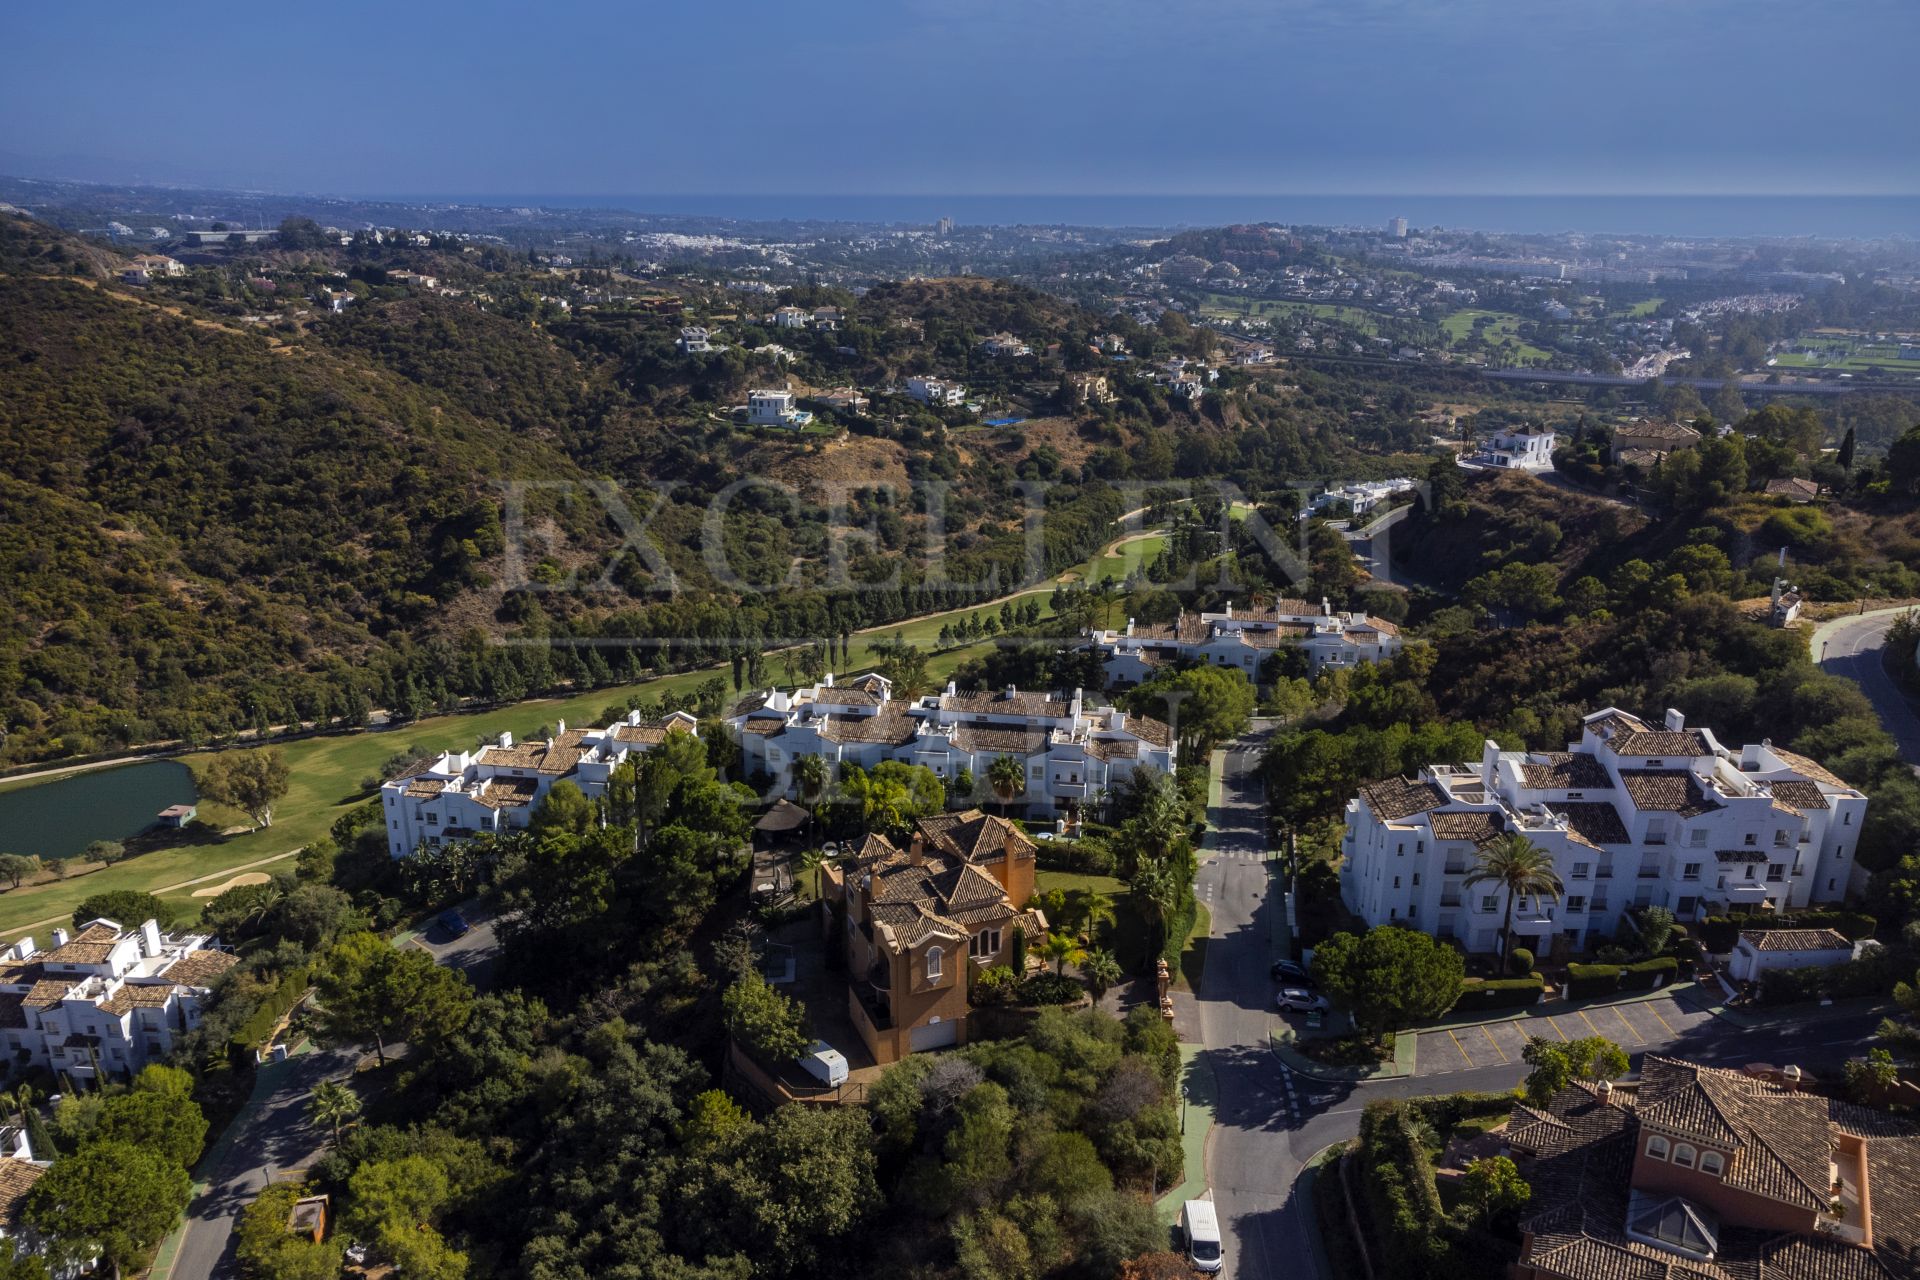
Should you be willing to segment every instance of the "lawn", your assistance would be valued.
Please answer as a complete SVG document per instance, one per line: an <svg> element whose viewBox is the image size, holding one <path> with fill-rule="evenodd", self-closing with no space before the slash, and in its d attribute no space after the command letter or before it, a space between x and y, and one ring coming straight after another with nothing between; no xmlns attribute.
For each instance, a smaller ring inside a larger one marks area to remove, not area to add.
<svg viewBox="0 0 1920 1280"><path fill-rule="evenodd" d="M1547 361L1550 353L1521 339L1517 330L1522 318L1512 313L1474 308L1453 312L1442 321L1442 327L1451 345L1462 348L1473 335L1476 322L1484 317L1488 322L1481 331L1484 341L1496 349L1509 342L1513 343L1512 358L1525 361Z"/></svg>
<svg viewBox="0 0 1920 1280"><path fill-rule="evenodd" d="M1664 304L1665 298L1655 297L1608 313L1610 318L1634 319L1650 316Z"/></svg>
<svg viewBox="0 0 1920 1280"><path fill-rule="evenodd" d="M1149 533L1133 538L1090 560L1079 570L1090 583L1097 583L1110 577L1116 584L1123 583L1137 570L1143 570L1166 548L1165 534Z"/></svg>

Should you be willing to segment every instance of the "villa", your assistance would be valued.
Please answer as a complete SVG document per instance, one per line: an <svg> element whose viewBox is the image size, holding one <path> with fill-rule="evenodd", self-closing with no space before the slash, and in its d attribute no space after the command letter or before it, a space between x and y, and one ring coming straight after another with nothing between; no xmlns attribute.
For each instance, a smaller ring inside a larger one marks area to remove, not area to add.
<svg viewBox="0 0 1920 1280"><path fill-rule="evenodd" d="M1008 687L998 692L962 693L950 682L943 692L912 699L894 699L890 681L874 673L837 686L830 673L818 684L789 693L775 690L752 694L734 707L724 723L740 743L746 776L766 775L782 793L793 793L792 763L803 756L819 756L835 767L852 763L868 769L888 759L927 767L948 783L967 770L982 785L995 758L1009 755L1025 764L1025 789L1012 802L1030 815L1047 818L1080 810L1139 768L1173 773L1177 751L1170 727L1159 721L1088 703L1080 689L1069 697Z"/></svg>
<svg viewBox="0 0 1920 1280"><path fill-rule="evenodd" d="M1560 946L1577 953L1592 940L1609 940L1630 908L1662 905L1683 922L1720 914L1781 913L1841 900L1866 877L1853 858L1865 815L1867 798L1814 761L1764 742L1733 751L1671 709L1659 729L1613 707L1584 717L1582 739L1564 752L1503 751L1489 740L1477 765L1430 765L1415 776L1366 785L1347 806L1341 881L1345 905L1369 925L1398 924L1461 941L1473 952L1497 950L1507 894L1494 884L1464 885L1478 851L1505 833L1518 832L1550 855L1565 891L1559 896L1518 897L1511 917L1515 943L1541 954Z"/></svg>
<svg viewBox="0 0 1920 1280"><path fill-rule="evenodd" d="M424 768L386 782L380 789L391 858L406 857L423 845L431 847L484 832L499 833L524 828L555 783L565 778L591 798L604 794L610 775L617 766L663 742L670 733L696 733L697 719L684 711L647 721L636 711L607 729L568 729L563 720L551 740L517 744L510 732L472 752L445 752Z"/></svg>
<svg viewBox="0 0 1920 1280"><path fill-rule="evenodd" d="M1552 470L1552 457L1557 437L1552 427L1529 425L1501 431L1492 436L1470 460L1486 466L1531 471Z"/></svg>
<svg viewBox="0 0 1920 1280"><path fill-rule="evenodd" d="M750 424L774 426L792 429L804 427L813 421L813 413L795 408L795 395L787 389L755 389L748 392L747 419Z"/></svg>
<svg viewBox="0 0 1920 1280"><path fill-rule="evenodd" d="M1317 609L1304 601L1285 599L1238 614L1230 601L1222 613L1181 614L1170 624L1140 624L1129 618L1124 630L1092 631L1089 644L1101 652L1107 681L1124 685L1145 682L1163 665L1182 662L1236 667L1253 679L1266 658L1283 647L1296 647L1306 652L1312 672L1387 660L1404 647L1397 625L1359 612L1335 613L1324 598Z"/></svg>
<svg viewBox="0 0 1920 1280"><path fill-rule="evenodd" d="M915 376L908 379L906 392L909 397L922 403L938 406L957 406L965 401L965 389L961 384L930 377Z"/></svg>

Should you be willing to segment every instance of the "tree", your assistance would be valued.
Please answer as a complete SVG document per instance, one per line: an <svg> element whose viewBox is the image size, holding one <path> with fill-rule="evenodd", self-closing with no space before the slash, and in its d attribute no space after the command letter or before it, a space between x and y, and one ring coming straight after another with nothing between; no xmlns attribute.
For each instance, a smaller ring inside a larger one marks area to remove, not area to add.
<svg viewBox="0 0 1920 1280"><path fill-rule="evenodd" d="M1003 814L1015 797L1024 794L1026 786L1025 766L1019 758L1009 755L995 756L986 770L988 784L1000 802Z"/></svg>
<svg viewBox="0 0 1920 1280"><path fill-rule="evenodd" d="M42 865L41 860L34 856L11 853L0 853L0 877L9 882L12 887L17 889L26 878L38 872Z"/></svg>
<svg viewBox="0 0 1920 1280"><path fill-rule="evenodd" d="M361 1114L362 1106L356 1094L343 1082L329 1080L318 1082L312 1091L304 1114L309 1124L331 1130L334 1141L338 1142L343 1127Z"/></svg>
<svg viewBox="0 0 1920 1280"><path fill-rule="evenodd" d="M1851 472L1856 454L1856 434L1854 426L1848 426L1844 434L1838 450L1837 459L1838 464L1843 470Z"/></svg>
<svg viewBox="0 0 1920 1280"><path fill-rule="evenodd" d="M449 1249L430 1221L449 1201L452 1191L445 1171L435 1162L421 1155L407 1155L396 1159L366 1162L354 1171L347 1183L347 1207L341 1222L350 1233L370 1242L412 1280L456 1280L465 1273L466 1256Z"/></svg>
<svg viewBox="0 0 1920 1280"><path fill-rule="evenodd" d="M1097 1003L1107 991L1121 980L1123 973L1117 960L1110 951L1103 948L1088 951L1080 963L1081 973Z"/></svg>
<svg viewBox="0 0 1920 1280"><path fill-rule="evenodd" d="M197 1161L205 1141L208 1125L200 1107L189 1098L156 1091L136 1091L105 1098L91 1141L121 1142L163 1155L172 1163L188 1169Z"/></svg>
<svg viewBox="0 0 1920 1280"><path fill-rule="evenodd" d="M1463 1181L1463 1197L1483 1220L1518 1210L1531 1199L1531 1187L1521 1176L1515 1162L1504 1155L1477 1159L1468 1166Z"/></svg>
<svg viewBox="0 0 1920 1280"><path fill-rule="evenodd" d="M1074 938L1066 933L1055 932L1050 933L1039 949L1041 956L1055 964L1057 974L1063 975L1066 963L1078 963L1086 954Z"/></svg>
<svg viewBox="0 0 1920 1280"><path fill-rule="evenodd" d="M1464 966L1460 953L1424 934L1390 925L1377 927L1362 935L1337 933L1318 949L1312 963L1313 976L1333 1004L1349 1013L1357 1030L1377 1042L1388 1031L1444 1014L1458 998L1463 984Z"/></svg>
<svg viewBox="0 0 1920 1280"><path fill-rule="evenodd" d="M96 862L109 867L124 859L126 855L126 848L121 842L106 840L90 842L83 851L82 856L83 860Z"/></svg>
<svg viewBox="0 0 1920 1280"><path fill-rule="evenodd" d="M263 750L226 752L216 755L203 767L199 781L201 792L210 799L246 813L259 828L271 826L274 808L287 791L290 779L290 770L281 752L276 747Z"/></svg>
<svg viewBox="0 0 1920 1280"><path fill-rule="evenodd" d="M340 940L327 952L316 976L323 1012L332 1034L343 1039L373 1039L382 1064L386 1039L437 1040L461 1028L470 1012L473 996L464 976L437 965L427 953L414 948L395 948L373 933L357 933Z"/></svg>
<svg viewBox="0 0 1920 1280"><path fill-rule="evenodd" d="M831 778L831 770L823 756L808 754L795 759L793 766L793 778L797 795L810 814L817 818L819 804L826 794Z"/></svg>
<svg viewBox="0 0 1920 1280"><path fill-rule="evenodd" d="M1075 915L1082 928L1084 940L1090 944L1097 939L1100 924L1112 926L1117 923L1116 902L1110 895L1091 889L1079 893L1074 902Z"/></svg>
<svg viewBox="0 0 1920 1280"><path fill-rule="evenodd" d="M80 1267L96 1254L116 1275L143 1266L160 1240L171 1230L191 1198L192 1182L187 1170L161 1154L122 1142L99 1140L74 1155L58 1159L28 1194L26 1220L51 1242L51 1255L57 1264Z"/></svg>
<svg viewBox="0 0 1920 1280"><path fill-rule="evenodd" d="M1886 1047L1871 1048L1866 1057L1849 1059L1843 1068L1845 1088L1849 1097L1855 1102L1865 1104L1878 1100L1898 1084L1899 1076L1893 1055Z"/></svg>
<svg viewBox="0 0 1920 1280"><path fill-rule="evenodd" d="M1673 912L1664 906L1652 905L1642 910L1639 926L1639 931L1642 945L1648 952L1656 954L1664 950L1672 935L1675 923Z"/></svg>
<svg viewBox="0 0 1920 1280"><path fill-rule="evenodd" d="M1506 890L1502 931L1502 955L1510 954L1512 947L1512 915L1515 898L1522 896L1557 896L1562 887L1550 854L1536 846L1521 833L1514 831L1500 836L1478 852L1475 865L1464 878L1463 885L1469 888L1479 884L1495 884Z"/></svg>
<svg viewBox="0 0 1920 1280"><path fill-rule="evenodd" d="M293 1235L287 1227L294 1205L307 1191L305 1184L285 1182L268 1185L242 1212L235 1230L236 1256L248 1274L263 1280L337 1280L343 1263L344 1237L318 1243Z"/></svg>
<svg viewBox="0 0 1920 1280"><path fill-rule="evenodd" d="M176 908L152 894L135 890L112 890L89 896L75 908L72 918L75 930L82 929L89 921L105 918L128 928L136 928L151 918L163 930L169 930L178 921Z"/></svg>
<svg viewBox="0 0 1920 1280"><path fill-rule="evenodd" d="M1575 1080L1609 1080L1626 1073L1630 1061L1620 1046L1605 1037L1591 1036L1564 1042L1531 1037L1523 1052L1523 1060L1533 1068L1523 1086L1525 1096L1532 1105L1543 1107L1559 1091Z"/></svg>
<svg viewBox="0 0 1920 1280"><path fill-rule="evenodd" d="M728 1032L755 1056L774 1064L796 1060L807 1052L813 1040L806 1027L804 1011L798 1003L772 987L758 971L751 971L728 988L722 999L724 1021Z"/></svg>
<svg viewBox="0 0 1920 1280"><path fill-rule="evenodd" d="M1126 695L1126 705L1136 713L1165 721L1177 732L1182 759L1200 759L1216 744L1245 732L1256 703L1256 690L1246 675L1237 668L1198 666L1146 682Z"/></svg>
<svg viewBox="0 0 1920 1280"><path fill-rule="evenodd" d="M875 641L869 646L879 659L876 670L891 683L891 697L910 702L926 692L931 680L928 670L926 653L916 646L905 643L899 632L891 641Z"/></svg>

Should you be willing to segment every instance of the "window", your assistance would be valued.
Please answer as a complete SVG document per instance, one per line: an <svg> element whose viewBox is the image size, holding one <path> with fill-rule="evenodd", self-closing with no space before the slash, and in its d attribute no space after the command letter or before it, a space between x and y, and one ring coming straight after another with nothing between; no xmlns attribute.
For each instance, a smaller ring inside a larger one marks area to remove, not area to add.
<svg viewBox="0 0 1920 1280"><path fill-rule="evenodd" d="M1715 1177L1721 1176L1724 1168L1724 1159L1719 1153L1710 1151L1701 1153L1699 1168L1702 1173Z"/></svg>
<svg viewBox="0 0 1920 1280"><path fill-rule="evenodd" d="M1646 1155L1651 1159L1663 1161L1668 1160L1669 1144L1666 1138L1655 1135L1649 1138L1646 1148Z"/></svg>
<svg viewBox="0 0 1920 1280"><path fill-rule="evenodd" d="M1572 878L1576 880L1585 880L1589 878L1590 870L1590 864L1586 862L1576 862L1573 867Z"/></svg>
<svg viewBox="0 0 1920 1280"><path fill-rule="evenodd" d="M1843 826L1851 826L1851 811L1848 811L1843 814Z"/></svg>
<svg viewBox="0 0 1920 1280"><path fill-rule="evenodd" d="M1773 843L1775 847L1786 847L1790 842L1790 836L1788 831L1784 829L1775 830Z"/></svg>
<svg viewBox="0 0 1920 1280"><path fill-rule="evenodd" d="M1652 768L1658 768L1663 766L1663 760L1659 759L1649 759L1647 762L1647 767Z"/></svg>
<svg viewBox="0 0 1920 1280"><path fill-rule="evenodd" d="M426 814L426 821L428 826L436 826L440 823L437 813L430 812Z"/></svg>
<svg viewBox="0 0 1920 1280"><path fill-rule="evenodd" d="M1480 909L1482 913L1490 913L1494 912L1498 909L1497 902L1497 897L1494 895L1483 895L1481 902Z"/></svg>
<svg viewBox="0 0 1920 1280"><path fill-rule="evenodd" d="M932 947L926 952L924 961L925 975L928 982L938 981L943 975L943 950L939 947Z"/></svg>
<svg viewBox="0 0 1920 1280"><path fill-rule="evenodd" d="M969 954L977 958L985 958L998 954L1001 944L1001 931L997 929L986 929L972 935L969 941Z"/></svg>
<svg viewBox="0 0 1920 1280"><path fill-rule="evenodd" d="M1583 792L1577 791L1571 791L1566 794L1569 801L1577 801L1583 799Z"/></svg>
<svg viewBox="0 0 1920 1280"><path fill-rule="evenodd" d="M1401 879L1398 875L1393 878L1393 888L1397 890L1401 887Z"/></svg>
<svg viewBox="0 0 1920 1280"><path fill-rule="evenodd" d="M1420 839L1416 841L1416 855L1424 854L1424 840Z"/></svg>
<svg viewBox="0 0 1920 1280"><path fill-rule="evenodd" d="M1784 864L1769 864L1767 872L1767 879L1771 882L1779 882L1785 879L1787 870Z"/></svg>
<svg viewBox="0 0 1920 1280"><path fill-rule="evenodd" d="M1577 913L1584 912L1586 905L1586 898L1581 895L1570 895L1566 901L1566 910L1570 913Z"/></svg>
<svg viewBox="0 0 1920 1280"><path fill-rule="evenodd" d="M1672 1163L1675 1167L1684 1168L1692 1168L1695 1162L1696 1152L1694 1148L1688 1144L1682 1143L1675 1146L1672 1156Z"/></svg>
<svg viewBox="0 0 1920 1280"><path fill-rule="evenodd" d="M1688 841L1690 847L1698 848L1705 847L1708 833L1704 828L1690 830Z"/></svg>
<svg viewBox="0 0 1920 1280"><path fill-rule="evenodd" d="M1412 878L1412 885L1416 887L1420 886L1421 880L1420 873L1416 872Z"/></svg>
<svg viewBox="0 0 1920 1280"><path fill-rule="evenodd" d="M1743 880L1752 881L1756 879L1758 869L1757 864L1748 863L1744 869L1744 873Z"/></svg>
<svg viewBox="0 0 1920 1280"><path fill-rule="evenodd" d="M1746 847L1754 847L1757 843L1757 834L1750 832L1744 835L1742 844Z"/></svg>
<svg viewBox="0 0 1920 1280"><path fill-rule="evenodd" d="M1683 866L1682 880L1697 881L1700 877L1701 863L1688 863Z"/></svg>

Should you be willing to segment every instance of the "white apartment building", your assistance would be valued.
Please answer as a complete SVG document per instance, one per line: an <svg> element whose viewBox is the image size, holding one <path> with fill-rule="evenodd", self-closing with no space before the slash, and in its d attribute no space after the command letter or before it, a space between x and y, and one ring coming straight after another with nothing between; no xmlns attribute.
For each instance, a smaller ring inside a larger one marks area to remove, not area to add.
<svg viewBox="0 0 1920 1280"><path fill-rule="evenodd" d="M914 376L907 380L906 392L910 398L931 405L955 406L964 403L965 391L961 384L930 377Z"/></svg>
<svg viewBox="0 0 1920 1280"><path fill-rule="evenodd" d="M1151 678L1157 669L1170 663L1195 662L1239 668L1252 680L1266 657L1284 646L1304 649L1313 672L1385 660L1400 652L1404 644L1397 625L1359 612L1334 612L1324 597L1317 608L1302 600L1278 600L1271 605L1237 613L1230 601L1222 613L1182 614L1171 624L1140 624L1129 618L1124 630L1092 631L1090 643L1103 654L1103 669L1109 684L1136 684Z"/></svg>
<svg viewBox="0 0 1920 1280"><path fill-rule="evenodd" d="M611 772L627 759L663 742L669 733L696 733L697 719L684 711L654 720L644 720L636 710L624 720L604 729L568 729L563 720L548 741L516 744L511 733L502 732L496 741L471 752L445 752L424 769L387 781L380 789L391 857L406 857L422 845L434 846L483 832L498 833L524 828L555 782L566 778L590 798L604 794Z"/></svg>
<svg viewBox="0 0 1920 1280"><path fill-rule="evenodd" d="M15 1064L45 1067L83 1087L96 1081L125 1078L168 1055L181 1036L199 1026L203 1003L214 981L237 963L234 955L211 949L211 937L200 935L163 935L153 919L131 930L108 918L91 920L77 934L55 928L50 949L40 950L29 936L0 951L0 1045Z"/></svg>
<svg viewBox="0 0 1920 1280"><path fill-rule="evenodd" d="M1611 938L1627 908L1660 904L1684 922L1710 915L1789 911L1841 900L1866 880L1853 859L1867 806L1866 797L1812 760L1764 742L1731 750L1672 710L1658 729L1616 708L1585 716L1581 740L1565 752L1504 752L1489 740L1478 765L1440 766L1366 786L1347 807L1341 876L1345 904L1369 925L1400 924L1464 942L1471 951L1497 950L1506 894L1497 886L1463 884L1477 851L1505 832L1518 831L1552 856L1565 893L1515 900L1514 941L1542 955L1560 942L1574 951Z"/></svg>
<svg viewBox="0 0 1920 1280"><path fill-rule="evenodd" d="M1342 505L1349 508L1354 517L1364 516L1399 493L1409 492L1418 488L1418 483L1410 478L1400 477L1386 480L1354 482L1326 490L1312 497L1301 517Z"/></svg>
<svg viewBox="0 0 1920 1280"><path fill-rule="evenodd" d="M1523 427L1503 430L1491 437L1471 460L1488 466L1535 471L1548 470L1552 468L1552 457L1557 437L1553 429L1544 426L1531 425Z"/></svg>
<svg viewBox="0 0 1920 1280"><path fill-rule="evenodd" d="M995 357L1022 357L1030 355L1032 350L1029 345L1008 332L1001 332L990 336L979 343L985 354Z"/></svg>
<svg viewBox="0 0 1920 1280"><path fill-rule="evenodd" d="M711 341L710 331L705 326L690 326L681 328L678 346L684 354L706 353L715 349Z"/></svg>
<svg viewBox="0 0 1920 1280"><path fill-rule="evenodd" d="M834 765L852 763L868 769L888 759L927 767L944 780L953 780L964 768L984 787L988 768L998 756L1012 756L1026 762L1026 793L1015 801L1037 818L1081 809L1137 769L1173 772L1177 750L1170 727L1159 721L1088 703L1080 689L1070 697L1006 688L998 692L962 693L950 682L942 692L911 700L894 699L887 679L873 673L837 687L830 673L821 683L789 693L776 690L752 695L733 707L725 723L741 744L744 771L768 775L782 791L792 793L792 762L801 756L818 755Z"/></svg>
<svg viewBox="0 0 1920 1280"><path fill-rule="evenodd" d="M795 396L791 391L783 389L757 389L749 391L747 412L749 424L789 428L800 428L812 422L813 413L795 408Z"/></svg>

